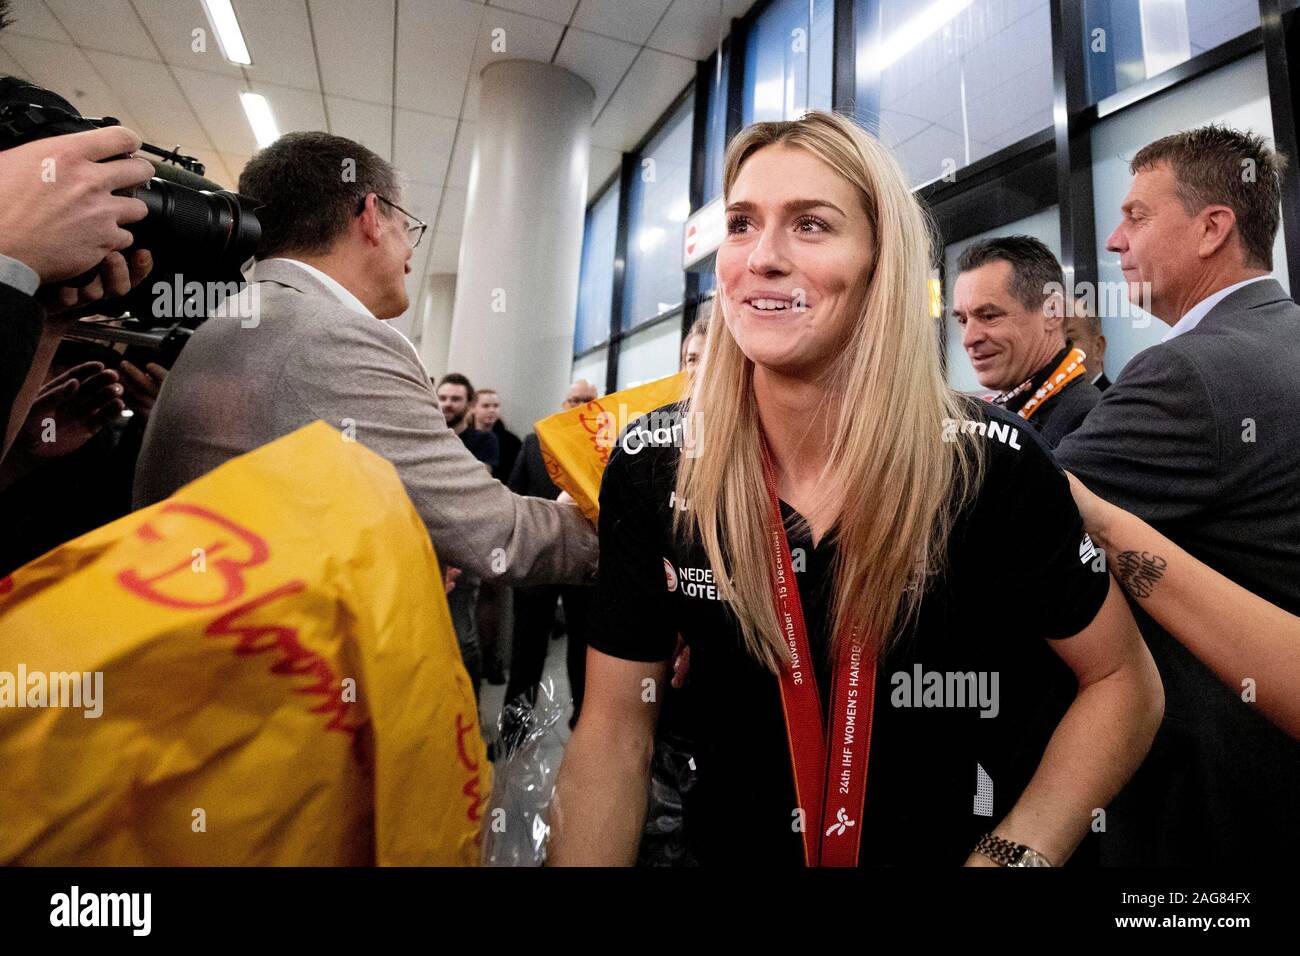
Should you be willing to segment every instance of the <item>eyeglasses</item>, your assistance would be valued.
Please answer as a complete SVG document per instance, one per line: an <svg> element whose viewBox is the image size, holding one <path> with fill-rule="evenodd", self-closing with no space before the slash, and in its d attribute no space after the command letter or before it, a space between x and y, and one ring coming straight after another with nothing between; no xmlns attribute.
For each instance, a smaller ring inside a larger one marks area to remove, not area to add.
<svg viewBox="0 0 1300 956"><path fill-rule="evenodd" d="M391 200L377 193L376 198L404 215L408 220L407 227L408 239L413 249L418 247L423 236L428 228L428 224L418 218ZM364 211L366 197L363 197L358 210L358 214Z"/></svg>

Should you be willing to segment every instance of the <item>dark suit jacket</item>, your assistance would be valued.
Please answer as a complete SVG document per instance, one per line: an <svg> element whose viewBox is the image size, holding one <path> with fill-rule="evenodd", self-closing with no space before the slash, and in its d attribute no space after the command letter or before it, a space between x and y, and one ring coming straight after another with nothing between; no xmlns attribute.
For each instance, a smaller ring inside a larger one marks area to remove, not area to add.
<svg viewBox="0 0 1300 956"><path fill-rule="evenodd" d="M521 440L498 420L493 426L492 431L498 441L500 452L498 465L493 471L493 476L503 483L507 483L512 472L522 446Z"/></svg>
<svg viewBox="0 0 1300 956"><path fill-rule="evenodd" d="M1275 281L1267 278L1225 297L1194 329L1135 355L1081 426L1056 448L1057 461L1102 497L1143 518L1191 554L1239 584L1292 613L1300 613L1300 309ZM1103 863L1208 864L1295 859L1300 853L1300 745L1241 700L1242 688L1231 688L1142 613L1138 617L1166 687L1166 716L1149 759L1114 805L1103 844ZM1269 674L1255 675L1259 694L1269 693Z"/></svg>
<svg viewBox="0 0 1300 956"><path fill-rule="evenodd" d="M1066 385L1062 391L1050 399L1029 421L1039 432L1045 443L1051 448L1056 448L1065 437L1079 427L1087 415L1101 400L1101 392L1082 375Z"/></svg>
<svg viewBox="0 0 1300 956"><path fill-rule="evenodd" d="M517 458L507 485L513 493L520 495L555 500L562 491L550 478L545 466L538 437L535 431L529 433L524 440L521 452Z"/></svg>

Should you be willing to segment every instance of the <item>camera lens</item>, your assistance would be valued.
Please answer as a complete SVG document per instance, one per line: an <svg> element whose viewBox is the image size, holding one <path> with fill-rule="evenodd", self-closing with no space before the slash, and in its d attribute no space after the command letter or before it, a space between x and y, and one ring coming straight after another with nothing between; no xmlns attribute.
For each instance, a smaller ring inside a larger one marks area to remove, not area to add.
<svg viewBox="0 0 1300 956"><path fill-rule="evenodd" d="M187 258L238 264L253 255L261 236L261 228L250 199L226 190L210 191L194 189L155 177L145 184L126 193L145 202L149 211L144 219L128 227L141 247L160 250L184 248Z"/></svg>

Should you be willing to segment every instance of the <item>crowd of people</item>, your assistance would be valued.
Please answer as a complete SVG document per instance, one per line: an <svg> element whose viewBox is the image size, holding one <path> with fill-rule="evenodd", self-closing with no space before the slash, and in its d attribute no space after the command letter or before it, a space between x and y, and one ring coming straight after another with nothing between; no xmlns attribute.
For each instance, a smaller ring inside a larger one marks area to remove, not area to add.
<svg viewBox="0 0 1300 956"><path fill-rule="evenodd" d="M320 419L343 429L394 466L442 564L453 626L476 697L483 681L504 686L507 701L534 700L561 607L573 727L550 812L552 863L1122 865L1256 862L1300 847L1293 805L1300 783L1300 447L1300 310L1272 275L1283 160L1255 135L1222 127L1195 128L1151 143L1132 160L1133 184L1109 241L1128 285L1170 332L1107 380L1102 326L1043 242L1014 234L973 243L960 255L950 311L987 402L949 389L927 295L933 248L927 217L890 152L848 118L813 112L796 121L753 124L728 145L724 181L727 223L712 310L681 343L690 394L661 413L692 419L703 449L686 455L681 435L611 455L601 488L598 530L550 479L536 432L506 428L501 393L454 371L432 378L409 341L385 322L408 309L404 278L424 226L402 210L399 171L357 142L322 132L287 133L248 161L238 187L270 210L247 282L258 308L255 335L237 311L204 320L172 365L64 339L72 324L141 281L152 265L125 227L146 215L143 202L116 194L152 175L133 132L117 127L61 136L0 152L0 413L6 424L0 469L3 574L90 529L164 499L222 464ZM59 160L60 188L32 189L48 156ZM597 388L577 381L559 407L595 400Z"/></svg>

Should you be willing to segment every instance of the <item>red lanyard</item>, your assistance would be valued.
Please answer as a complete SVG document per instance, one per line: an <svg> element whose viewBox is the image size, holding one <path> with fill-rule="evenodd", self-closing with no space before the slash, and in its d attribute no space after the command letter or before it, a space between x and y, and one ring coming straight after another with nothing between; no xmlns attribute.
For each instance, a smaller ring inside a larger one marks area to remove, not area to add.
<svg viewBox="0 0 1300 956"><path fill-rule="evenodd" d="M781 673L780 688L798 804L803 816L803 846L806 866L856 866L859 854L875 692L875 659L851 627L834 645L842 649L832 672L832 714L829 728L824 720L799 592L791 566L789 547L777 493L774 467L765 440L760 436L765 477L772 508L773 586L777 615L790 655Z"/></svg>

